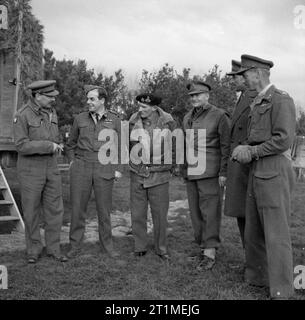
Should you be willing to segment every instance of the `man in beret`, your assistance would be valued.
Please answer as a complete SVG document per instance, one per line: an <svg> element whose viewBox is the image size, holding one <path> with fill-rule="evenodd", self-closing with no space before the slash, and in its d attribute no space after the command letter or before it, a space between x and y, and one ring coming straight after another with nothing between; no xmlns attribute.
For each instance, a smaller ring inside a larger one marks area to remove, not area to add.
<svg viewBox="0 0 305 320"><path fill-rule="evenodd" d="M209 103L209 98L211 87L208 83L201 81L194 81L187 85L188 92L192 108L185 116L183 122L183 129L187 134L187 130L193 130L194 134L194 145L187 148L187 153L191 147L195 151L204 150L206 161L206 168L197 173L191 172L192 166L188 161L186 164L186 172L184 175L186 179L187 190L191 219L194 231L195 240L200 248L200 260L197 270L207 270L212 269L216 261L216 251L220 244L221 202L222 201L221 190L225 185L227 172L227 164L230 148L230 137L229 130L230 122L228 114L225 111L214 106ZM201 137L199 133L200 128L206 130L206 137ZM190 254L190 259L194 259L197 255ZM207 145L205 150L204 143Z"/></svg>
<svg viewBox="0 0 305 320"><path fill-rule="evenodd" d="M174 152L167 154L168 148L165 147L165 141L170 145L171 136L170 132L174 130L177 125L171 115L162 110L159 106L162 100L158 96L151 94L137 95L136 100L138 104L139 111L133 114L129 120L130 130L130 170L131 184L130 188L131 206L132 230L135 245L134 254L139 257L143 256L148 252L147 218L148 202L150 205L153 223L154 235L154 245L156 254L163 260L168 261L170 258L167 247L167 216L169 205L169 182L175 156ZM161 131L165 134L163 143L162 143ZM139 146L141 150L141 155L139 158ZM155 153L155 150L160 150L159 154ZM166 156L169 155L170 159Z"/></svg>
<svg viewBox="0 0 305 320"><path fill-rule="evenodd" d="M235 161L229 160L228 163L226 187L226 194L224 212L225 215L237 218L237 222L243 247L244 249L245 217L245 209L247 190L249 171L249 164L241 164ZM247 139L247 133L248 117L250 110L250 105L257 94L256 89L249 89L245 82L245 78L241 75L235 73L241 69L241 62L232 59L232 71L226 74L232 78L232 81L235 87L236 92L241 94L240 95L233 112L230 130L231 145L230 146L230 153L232 153L236 146L245 144Z"/></svg>
<svg viewBox="0 0 305 320"><path fill-rule="evenodd" d="M64 262L68 259L60 253L60 234L64 210L63 206L61 176L57 164L57 155L63 149L58 128L58 121L56 112L52 105L55 101L55 97L59 94L55 87L56 81L50 80L48 81L36 81L28 86L32 94L31 100L18 111L14 120L14 137L16 148L18 155L17 170L20 183L22 204L25 226L26 247L28 263L36 263L41 254L43 247L40 234L40 222L44 220L45 226L45 239L47 255L59 261ZM44 216L41 220L41 212Z"/></svg>
<svg viewBox="0 0 305 320"><path fill-rule="evenodd" d="M70 162L70 192L72 207L72 212L69 239L70 239L70 249L68 253L68 257L74 258L80 253L84 235L87 212L87 206L93 189L94 190L98 220L98 227L99 237L102 253L105 253L114 258L120 256L114 249L112 237L111 220L110 214L112 209L112 193L114 181L122 176L119 171L119 163L100 163L99 152L108 142L99 140L100 133L107 132L102 130L109 130L114 134L112 142L116 151L118 150L119 143L116 138L120 139L121 129L121 121L118 115L105 107L107 96L105 89L101 87L92 85L85 85L85 93L87 97L88 110L79 114L75 117L68 141L66 145L68 158Z"/></svg>
<svg viewBox="0 0 305 320"><path fill-rule="evenodd" d="M232 158L243 164L250 164L250 169L246 208L246 224L245 235L246 265L245 280L253 285L270 286L270 295L272 299L288 299L293 293L293 265L291 241L289 227L291 204L291 194L294 183L294 174L291 163L291 155L290 148L293 142L296 124L296 114L294 102L287 93L276 88L270 81L270 70L273 66L273 62L250 55L242 55L242 67L238 74L242 74L251 89L256 89L258 94L251 105L250 120L248 127L248 133L247 144L238 146L233 151Z"/></svg>

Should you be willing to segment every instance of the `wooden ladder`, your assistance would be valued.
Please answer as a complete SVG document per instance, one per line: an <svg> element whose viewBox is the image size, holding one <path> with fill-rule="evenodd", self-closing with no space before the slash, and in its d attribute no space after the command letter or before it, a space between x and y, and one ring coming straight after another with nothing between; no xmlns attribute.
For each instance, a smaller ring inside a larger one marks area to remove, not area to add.
<svg viewBox="0 0 305 320"><path fill-rule="evenodd" d="M2 169L0 165L0 191L3 196L3 200L0 200L0 206L4 206L8 207L10 214L5 216L0 216L0 223L2 222L6 222L11 221L16 223L15 228L16 226L17 231L22 232L24 232L24 223L21 215L15 201Z"/></svg>

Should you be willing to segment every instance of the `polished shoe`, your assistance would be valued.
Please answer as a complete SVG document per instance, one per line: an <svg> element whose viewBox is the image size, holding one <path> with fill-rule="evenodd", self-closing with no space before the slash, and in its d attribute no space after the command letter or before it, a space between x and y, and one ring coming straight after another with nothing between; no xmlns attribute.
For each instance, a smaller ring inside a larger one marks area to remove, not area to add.
<svg viewBox="0 0 305 320"><path fill-rule="evenodd" d="M214 266L216 262L216 260L206 256L203 256L201 260L197 266L196 268L198 271L207 270L211 270Z"/></svg>
<svg viewBox="0 0 305 320"><path fill-rule="evenodd" d="M158 256L164 261L170 261L170 257L169 254L159 254Z"/></svg>
<svg viewBox="0 0 305 320"><path fill-rule="evenodd" d="M140 251L138 252L134 252L134 255L137 257L141 257L146 255L147 251Z"/></svg>
<svg viewBox="0 0 305 320"><path fill-rule="evenodd" d="M68 259L65 255L57 254L47 254L48 257L53 259L59 262L67 262L68 260Z"/></svg>
<svg viewBox="0 0 305 320"><path fill-rule="evenodd" d="M203 254L202 252L198 250L195 250L191 252L187 257L187 261L190 262L195 262L199 260L202 256Z"/></svg>
<svg viewBox="0 0 305 320"><path fill-rule="evenodd" d="M37 256L29 256L27 259L28 264L36 264L38 260L39 257Z"/></svg>

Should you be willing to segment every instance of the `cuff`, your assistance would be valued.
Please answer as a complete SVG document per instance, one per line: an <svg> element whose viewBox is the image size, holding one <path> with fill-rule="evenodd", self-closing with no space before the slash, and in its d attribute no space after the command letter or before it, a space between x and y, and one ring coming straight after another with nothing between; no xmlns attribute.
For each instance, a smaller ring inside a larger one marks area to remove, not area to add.
<svg viewBox="0 0 305 320"><path fill-rule="evenodd" d="M251 146L250 149L251 154L252 158L252 159L257 160L259 159L258 147L257 145L255 146Z"/></svg>

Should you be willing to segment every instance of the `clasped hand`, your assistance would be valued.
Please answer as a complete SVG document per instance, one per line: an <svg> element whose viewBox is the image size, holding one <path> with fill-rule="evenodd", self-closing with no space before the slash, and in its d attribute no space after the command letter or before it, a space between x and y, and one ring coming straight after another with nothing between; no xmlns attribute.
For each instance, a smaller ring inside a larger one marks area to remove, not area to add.
<svg viewBox="0 0 305 320"><path fill-rule="evenodd" d="M233 151L231 158L232 161L238 161L238 162L243 164L250 163L252 160L251 147L248 145L238 145Z"/></svg>

